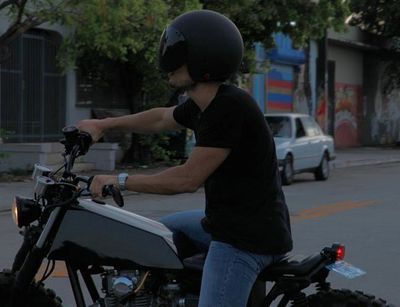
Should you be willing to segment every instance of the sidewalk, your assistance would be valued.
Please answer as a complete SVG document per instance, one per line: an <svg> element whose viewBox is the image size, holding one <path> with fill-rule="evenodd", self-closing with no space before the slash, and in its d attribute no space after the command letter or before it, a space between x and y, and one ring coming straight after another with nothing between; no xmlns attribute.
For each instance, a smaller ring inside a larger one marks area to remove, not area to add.
<svg viewBox="0 0 400 307"><path fill-rule="evenodd" d="M331 163L332 168L337 169L349 167L370 165L388 163L400 163L400 147L358 147L354 148L336 149L336 159ZM0 182L0 212L9 211L11 206L12 201L15 195L30 197L32 196L34 185L30 179L20 182ZM128 173L153 173L158 171L160 169L151 168L146 169L127 169ZM98 171L95 171L90 174L102 173ZM120 169L112 172L113 173L119 173Z"/></svg>
<svg viewBox="0 0 400 307"><path fill-rule="evenodd" d="M396 163L400 162L400 146L395 147L361 147L349 148L335 149L336 153L336 158L332 164L333 168L341 168L357 166L361 166L378 164L387 163Z"/></svg>

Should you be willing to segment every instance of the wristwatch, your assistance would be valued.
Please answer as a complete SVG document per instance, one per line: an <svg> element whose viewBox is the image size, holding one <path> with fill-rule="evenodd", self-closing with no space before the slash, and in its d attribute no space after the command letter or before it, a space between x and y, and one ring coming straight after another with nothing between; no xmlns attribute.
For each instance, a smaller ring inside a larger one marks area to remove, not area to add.
<svg viewBox="0 0 400 307"><path fill-rule="evenodd" d="M124 191L126 188L126 181L129 175L128 173L120 173L117 178L118 180L118 186L121 191Z"/></svg>

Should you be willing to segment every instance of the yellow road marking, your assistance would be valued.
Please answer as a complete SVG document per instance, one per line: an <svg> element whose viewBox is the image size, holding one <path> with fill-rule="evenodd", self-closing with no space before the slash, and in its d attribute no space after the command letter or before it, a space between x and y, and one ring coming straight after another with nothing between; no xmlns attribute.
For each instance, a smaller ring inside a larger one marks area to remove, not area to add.
<svg viewBox="0 0 400 307"><path fill-rule="evenodd" d="M316 219L336 214L337 213L354 209L359 208L371 206L379 204L379 201L345 201L341 202L320 206L313 208L305 209L301 210L297 213L291 217L292 223L297 222L303 220L309 220Z"/></svg>
<svg viewBox="0 0 400 307"><path fill-rule="evenodd" d="M371 206L379 204L379 201L344 201L341 202L325 205L320 206L312 208L300 210L295 215L291 216L291 222L294 223L304 220L309 220L321 218L339 213L340 212L351 210L353 209ZM67 270L64 262L56 261L55 267L51 277L67 277ZM43 263L35 279L39 279L42 277L47 263Z"/></svg>
<svg viewBox="0 0 400 307"><path fill-rule="evenodd" d="M67 277L67 270L64 262L58 261L56 261L54 270L52 274L51 273L51 277ZM45 260L36 276L36 280L40 280L42 277L47 264L47 263Z"/></svg>

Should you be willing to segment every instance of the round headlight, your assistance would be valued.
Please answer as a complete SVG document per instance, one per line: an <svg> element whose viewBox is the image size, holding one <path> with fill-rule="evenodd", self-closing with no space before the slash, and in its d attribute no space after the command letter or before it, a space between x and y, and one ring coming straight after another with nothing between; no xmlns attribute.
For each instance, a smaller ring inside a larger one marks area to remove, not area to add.
<svg viewBox="0 0 400 307"><path fill-rule="evenodd" d="M39 205L32 199L24 198L17 196L14 199L12 206L12 213L13 219L16 224L20 228L24 226L28 226L31 223L39 218L41 214L41 209Z"/></svg>

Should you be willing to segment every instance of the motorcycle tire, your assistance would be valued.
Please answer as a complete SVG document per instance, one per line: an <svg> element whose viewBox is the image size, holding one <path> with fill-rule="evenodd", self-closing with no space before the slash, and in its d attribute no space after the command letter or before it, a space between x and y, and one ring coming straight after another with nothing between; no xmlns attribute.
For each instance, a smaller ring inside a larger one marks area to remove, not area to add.
<svg viewBox="0 0 400 307"><path fill-rule="evenodd" d="M361 307L359 306L368 307L389 307L392 305L388 305L385 300L378 298L372 295L366 294L360 291L353 291L345 289L338 290L336 289L331 289L326 291L319 291L318 293L308 296L308 302L310 307Z"/></svg>
<svg viewBox="0 0 400 307"><path fill-rule="evenodd" d="M55 292L53 290L44 288L42 283L33 282L31 285L25 298L26 303L23 307L62 307L62 302L60 298L56 296ZM9 271L3 270L0 274L0 306L5 307L11 306L11 295L15 279L15 275Z"/></svg>

